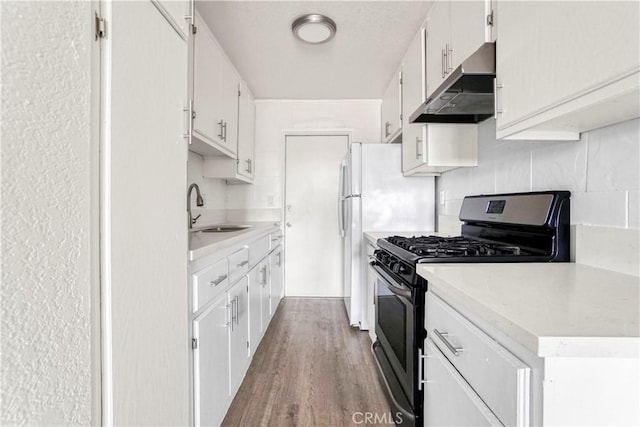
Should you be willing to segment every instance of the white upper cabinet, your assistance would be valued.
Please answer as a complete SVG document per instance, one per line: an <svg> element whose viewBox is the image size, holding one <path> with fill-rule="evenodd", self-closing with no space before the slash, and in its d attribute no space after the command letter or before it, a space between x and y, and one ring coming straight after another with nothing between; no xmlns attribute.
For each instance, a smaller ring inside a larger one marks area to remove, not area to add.
<svg viewBox="0 0 640 427"><path fill-rule="evenodd" d="M230 159L226 157L205 157L203 173L205 177L225 179L229 183L252 183L254 178L255 162L255 101L251 92L245 83L241 83L240 91L235 95L239 97L237 128L237 159Z"/></svg>
<svg viewBox="0 0 640 427"><path fill-rule="evenodd" d="M418 123L410 124L408 120L404 120L402 134L402 169L404 175L437 175L441 172L463 166L477 166L477 124L430 124ZM425 101L425 54L426 32L423 27L418 33L410 45L403 62L403 91L402 95L403 109L405 115L414 110Z"/></svg>
<svg viewBox="0 0 640 427"><path fill-rule="evenodd" d="M402 72L400 67L393 75L383 96L381 108L381 121L382 127L381 140L384 142L396 142L402 131Z"/></svg>
<svg viewBox="0 0 640 427"><path fill-rule="evenodd" d="M445 1L436 1L430 10L427 21L426 48L427 59L426 64L426 94L429 95L445 80L446 54L451 39L450 12L449 2ZM408 117L412 114L414 110L407 111ZM421 104L416 104L416 108Z"/></svg>
<svg viewBox="0 0 640 427"><path fill-rule="evenodd" d="M240 80L238 75L199 14L195 14L196 33L193 37L193 65L193 139L190 149L203 155L226 156L235 159L237 150L238 96Z"/></svg>
<svg viewBox="0 0 640 427"><path fill-rule="evenodd" d="M499 1L498 6L497 41L497 137L508 139L578 139L581 132L640 116L639 95L640 46L639 41L639 5L638 1L616 2L578 2L566 1L541 2Z"/></svg>
<svg viewBox="0 0 640 427"><path fill-rule="evenodd" d="M426 92L429 96L447 78L449 74L484 43L492 41L491 25L490 24L491 4L490 0L478 1L457 1L435 1L429 13L427 23L427 34L426 49L427 53L426 76L427 85Z"/></svg>
<svg viewBox="0 0 640 427"><path fill-rule="evenodd" d="M242 85L240 97L239 110L238 143L238 158L237 173L249 179L254 178L254 171L255 167L254 162L255 140L255 101L253 95L246 85Z"/></svg>

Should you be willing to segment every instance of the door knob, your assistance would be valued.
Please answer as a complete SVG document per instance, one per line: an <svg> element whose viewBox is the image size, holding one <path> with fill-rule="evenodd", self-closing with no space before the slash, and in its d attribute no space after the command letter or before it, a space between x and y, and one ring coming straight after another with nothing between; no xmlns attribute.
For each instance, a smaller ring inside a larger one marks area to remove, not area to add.
<svg viewBox="0 0 640 427"><path fill-rule="evenodd" d="M287 222L286 225L288 227L292 227L292 224L289 222Z"/></svg>

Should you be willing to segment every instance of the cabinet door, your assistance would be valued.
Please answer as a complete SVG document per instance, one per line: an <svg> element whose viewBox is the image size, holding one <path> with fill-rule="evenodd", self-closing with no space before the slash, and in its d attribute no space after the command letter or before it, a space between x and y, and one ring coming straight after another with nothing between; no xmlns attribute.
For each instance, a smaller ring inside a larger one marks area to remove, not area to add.
<svg viewBox="0 0 640 427"><path fill-rule="evenodd" d="M234 396L238 389L244 376L249 360L249 306L248 276L244 276L228 292L228 301L231 307L231 325L229 337L229 392L230 398Z"/></svg>
<svg viewBox="0 0 640 427"><path fill-rule="evenodd" d="M112 425L183 425L189 422L189 379L187 375L191 353L186 345L188 301L186 284L188 240L185 213L187 145L183 138L185 117L181 110L187 98L187 45L152 2L114 1L104 13L109 25L108 37L96 43L96 48L101 45L114 53L100 63L110 82L106 94L111 102L99 113L110 119L101 123L108 131L104 135L110 161L100 172L106 178L100 194L111 202L101 206L110 224L101 234L106 250L101 254L106 262L104 274L108 274L112 316L106 319L104 326L112 329L112 369L104 373L106 380L112 381ZM136 215L151 206L159 209L152 215ZM76 19L88 20L89 4L85 10ZM89 209L86 200L80 210Z"/></svg>
<svg viewBox="0 0 640 427"><path fill-rule="evenodd" d="M428 338L425 342L426 353L424 370L426 378L424 402L424 426L503 426L500 422L462 377Z"/></svg>
<svg viewBox="0 0 640 427"><path fill-rule="evenodd" d="M281 298L283 289L283 272L282 268L283 258L283 251L280 245L270 256L270 267L271 287L270 310L270 316L272 317L276 310Z"/></svg>
<svg viewBox="0 0 640 427"><path fill-rule="evenodd" d="M451 49L448 57L450 69L454 69L458 67L464 59L468 57L474 52L486 41L490 41L490 31L487 35L487 13L490 6L488 0L482 1L451 1L450 5L451 27Z"/></svg>
<svg viewBox="0 0 640 427"><path fill-rule="evenodd" d="M222 143L223 130L222 113L220 109L220 101L222 97L221 86L221 64L223 60L223 55L215 40L200 15L196 13L195 18L195 24L198 29L193 41L193 50L194 110L196 114L193 124L195 136L203 137L213 143Z"/></svg>
<svg viewBox="0 0 640 427"><path fill-rule="evenodd" d="M446 77L446 60L447 48L450 43L450 25L451 21L450 14L450 5L449 1L435 1L429 13L427 23L426 48L426 92L428 96L443 82Z"/></svg>
<svg viewBox="0 0 640 427"><path fill-rule="evenodd" d="M402 153L403 164L402 165L403 171L411 170L424 163L425 129L425 125L420 123L414 124L410 124L408 120L410 116L424 101L424 70L423 66L424 62L424 38L426 34L423 28L415 36L406 53L403 62L403 92L402 97L403 107L402 109L406 118L403 122Z"/></svg>
<svg viewBox="0 0 640 427"><path fill-rule="evenodd" d="M402 128L402 102L401 95L402 91L401 82L401 78L402 72L400 67L394 74L386 90L382 100L381 113L382 133L381 140L385 142L389 142L395 138Z"/></svg>
<svg viewBox="0 0 640 427"><path fill-rule="evenodd" d="M638 32L640 10L638 2L573 2L569 1L539 2L522 2L500 1L498 5L499 22L497 26L498 38L496 57L497 75L497 107L500 111L497 120L498 137L507 137L518 131L537 128L551 135L537 134L530 137L549 139L577 139L578 132L638 116L638 75L640 44ZM596 108L606 102L607 108ZM573 132L573 137L561 135ZM511 126L513 130L505 131Z"/></svg>
<svg viewBox="0 0 640 427"><path fill-rule="evenodd" d="M417 168L426 163L426 143L427 127L424 123L420 124L409 124L405 121L403 128L402 147L402 169L404 174Z"/></svg>
<svg viewBox="0 0 640 427"><path fill-rule="evenodd" d="M425 100L425 71L424 67L425 61L425 43L426 31L423 27L415 36L408 49L403 60L402 70L403 78L403 93L402 98L403 106L402 110L407 118L404 123L408 123L408 119Z"/></svg>
<svg viewBox="0 0 640 427"><path fill-rule="evenodd" d="M243 84L240 91L238 121L238 150L237 155L238 159L237 168L237 173L248 178L253 178L254 174L255 120L255 102L253 96L246 85L247 84Z"/></svg>
<svg viewBox="0 0 640 427"><path fill-rule="evenodd" d="M270 304L271 295L269 259L268 258L259 263L259 277L261 288L261 314L262 318L261 323L261 336L267 328L269 324L271 316L270 315L270 310L271 302Z"/></svg>
<svg viewBox="0 0 640 427"><path fill-rule="evenodd" d="M199 316L193 322L193 334L198 343L193 352L194 386L194 418L195 426L203 426L220 425L224 417L229 399L229 369L229 348L230 308L226 292L216 300Z"/></svg>
<svg viewBox="0 0 640 427"><path fill-rule="evenodd" d="M225 148L235 155L237 152L238 136L238 109L240 80L238 75L233 66L223 53L221 65L221 114L221 118L224 122L222 144Z"/></svg>
<svg viewBox="0 0 640 427"><path fill-rule="evenodd" d="M260 263L250 270L248 277L249 283L249 332L250 354L252 357L255 352L260 341L262 329L262 316L261 312L262 308L261 302L262 294L262 286L260 280Z"/></svg>

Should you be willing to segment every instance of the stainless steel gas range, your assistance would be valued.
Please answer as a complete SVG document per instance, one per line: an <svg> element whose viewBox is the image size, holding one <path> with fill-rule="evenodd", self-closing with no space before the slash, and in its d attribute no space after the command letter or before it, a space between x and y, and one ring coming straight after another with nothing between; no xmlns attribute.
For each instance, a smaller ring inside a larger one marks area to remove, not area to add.
<svg viewBox="0 0 640 427"><path fill-rule="evenodd" d="M418 380L422 365L423 345L427 332L424 328L425 293L428 287L428 282L416 274L416 266L421 263L530 262L569 262L570 244L570 193L566 191L539 192L470 196L464 199L459 217L463 223L461 236L453 237L424 236L414 237L390 236L377 241L378 248L371 263L378 276L376 282L376 333L378 338L372 347L380 372L380 376L394 410L401 413L402 425L423 426L423 387Z"/></svg>

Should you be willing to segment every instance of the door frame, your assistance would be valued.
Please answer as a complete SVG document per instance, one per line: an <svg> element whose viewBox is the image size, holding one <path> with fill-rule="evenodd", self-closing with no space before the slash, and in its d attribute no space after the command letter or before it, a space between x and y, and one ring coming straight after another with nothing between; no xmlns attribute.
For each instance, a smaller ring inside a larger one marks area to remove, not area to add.
<svg viewBox="0 0 640 427"><path fill-rule="evenodd" d="M287 295L286 270L286 258L287 254L286 247L286 203L287 199L286 188L287 169L286 165L286 140L288 136L343 136L347 137L347 148L350 148L353 141L352 135L353 133L353 128L331 128L323 129L317 128L315 129L283 129L282 134L283 149L282 150L281 160L283 175L282 173L281 190L282 198L280 208L282 212L282 227L284 235L283 254L282 266L283 264L282 275L283 279L282 288L283 295Z"/></svg>

